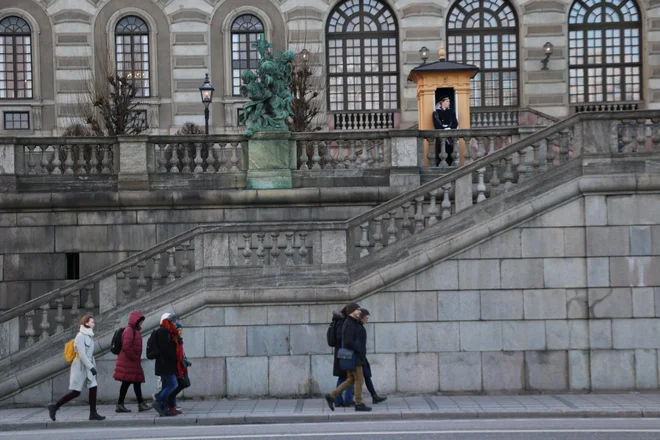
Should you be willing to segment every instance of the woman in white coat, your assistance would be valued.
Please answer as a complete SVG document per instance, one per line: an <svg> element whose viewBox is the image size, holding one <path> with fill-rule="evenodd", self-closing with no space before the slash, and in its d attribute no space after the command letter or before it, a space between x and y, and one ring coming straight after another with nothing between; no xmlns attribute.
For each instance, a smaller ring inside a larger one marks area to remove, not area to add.
<svg viewBox="0 0 660 440"><path fill-rule="evenodd" d="M71 400L78 397L85 386L89 389L89 399L90 413L89 420L103 420L106 418L98 414L96 408L97 393L96 364L94 357L94 351L93 330L95 323L93 316L89 315L85 315L81 318L79 333L75 336L74 347L76 356L71 365L70 372L70 381L69 388L71 392L67 394L56 403L49 404L48 407L50 417L54 422L56 419L56 413L59 408Z"/></svg>

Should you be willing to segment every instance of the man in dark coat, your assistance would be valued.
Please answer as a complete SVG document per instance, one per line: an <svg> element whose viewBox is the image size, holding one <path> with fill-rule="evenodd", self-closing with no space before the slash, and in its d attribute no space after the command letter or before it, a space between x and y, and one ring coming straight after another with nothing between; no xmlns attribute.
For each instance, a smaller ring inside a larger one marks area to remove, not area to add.
<svg viewBox="0 0 660 440"><path fill-rule="evenodd" d="M333 376L338 378L336 386L340 386L343 382L347 380L347 372L340 368L340 363L337 357L338 350L341 348L341 343L343 324L348 314L353 312L357 308L359 308L359 304L355 303L350 303L338 312L333 312L332 324L335 334L336 344L334 347L334 353ZM353 396L354 394L354 386L351 386L342 393L338 395L334 402L335 407L351 407L355 405Z"/></svg>
<svg viewBox="0 0 660 440"><path fill-rule="evenodd" d="M155 332L156 350L158 354L155 360L155 375L160 376L162 384L161 391L155 395L155 400L152 406L160 415L169 416L177 415L169 411L168 401L169 395L178 387L177 378L178 371L177 360L178 332L174 324L179 320L176 316L169 313L164 313L161 317L161 323L159 328Z"/></svg>
<svg viewBox="0 0 660 440"><path fill-rule="evenodd" d="M435 129L442 130L454 129L458 128L458 122L454 111L450 107L451 102L448 96L441 99L440 104L433 114L433 121ZM452 156L453 150L453 141L451 138L447 138L445 142L445 150L448 156L446 159L448 165L452 165L453 160ZM436 166L439 166L441 160L440 155L442 151L441 146L442 139L436 139L435 147L436 157Z"/></svg>
<svg viewBox="0 0 660 440"><path fill-rule="evenodd" d="M364 381L363 366L366 365L366 331L360 318L360 311L357 307L347 317L344 322L342 332L342 346L353 351L355 355L355 370L351 370L347 371L347 380L329 394L324 395L329 408L334 411L334 401L340 393L354 385L355 400L356 404L355 411L371 411L371 408L365 405L362 398L362 388Z"/></svg>

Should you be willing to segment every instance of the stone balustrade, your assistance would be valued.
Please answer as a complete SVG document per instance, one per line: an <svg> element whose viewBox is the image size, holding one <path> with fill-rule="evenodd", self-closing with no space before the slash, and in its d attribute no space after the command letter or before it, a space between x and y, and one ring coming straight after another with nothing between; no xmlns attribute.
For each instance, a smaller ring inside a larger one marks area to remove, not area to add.
<svg viewBox="0 0 660 440"><path fill-rule="evenodd" d="M332 130L380 130L395 129L399 128L399 112L394 110L383 110L375 111L357 111L335 112L328 114L328 122Z"/></svg>
<svg viewBox="0 0 660 440"><path fill-rule="evenodd" d="M364 133L358 132L318 132L314 133L298 133L294 134L298 152L299 170L304 171L343 169L380 169L389 168L390 162L385 156L387 132Z"/></svg>
<svg viewBox="0 0 660 440"><path fill-rule="evenodd" d="M191 173L195 174L234 173L246 170L245 164L244 153L248 140L243 136L238 135L230 136L151 136L148 141L153 155L151 163L151 170L155 173Z"/></svg>
<svg viewBox="0 0 660 440"><path fill-rule="evenodd" d="M471 128L530 126L548 126L558 121L559 119L533 109L510 108L505 107L503 108L473 109L470 116L471 122Z"/></svg>
<svg viewBox="0 0 660 440"><path fill-rule="evenodd" d="M116 138L106 137L102 138L21 138L15 142L15 164L16 174L23 175L90 175L101 174L106 175L117 174L118 143Z"/></svg>

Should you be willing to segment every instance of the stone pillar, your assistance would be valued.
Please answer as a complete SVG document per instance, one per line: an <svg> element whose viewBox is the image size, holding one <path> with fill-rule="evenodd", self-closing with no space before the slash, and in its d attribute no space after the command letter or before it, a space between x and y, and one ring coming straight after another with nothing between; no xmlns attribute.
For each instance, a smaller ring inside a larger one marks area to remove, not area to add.
<svg viewBox="0 0 660 440"><path fill-rule="evenodd" d="M321 231L321 264L346 264L348 260L347 246L348 242L347 238L350 231L340 230L332 230L328 231Z"/></svg>
<svg viewBox="0 0 660 440"><path fill-rule="evenodd" d="M16 192L16 161L17 161L15 149L15 139L9 139L7 143L0 145L0 192Z"/></svg>
<svg viewBox="0 0 660 440"><path fill-rule="evenodd" d="M390 186L411 186L416 187L420 185L420 170L424 165L424 140L418 136L418 131L393 131L391 134L391 157L390 180Z"/></svg>
<svg viewBox="0 0 660 440"><path fill-rule="evenodd" d="M113 274L103 279L99 282L99 310L101 314L109 310L116 308L118 304L117 297L117 280L116 275Z"/></svg>
<svg viewBox="0 0 660 440"><path fill-rule="evenodd" d="M195 270L198 271L205 267L227 267L231 265L230 258L230 244L237 246L238 242L237 240L230 241L228 233L208 233L195 236L194 247ZM234 252L235 255L238 249L236 248Z"/></svg>
<svg viewBox="0 0 660 440"><path fill-rule="evenodd" d="M16 317L0 324L0 359L5 358L18 351L19 349L20 336L19 317Z"/></svg>
<svg viewBox="0 0 660 440"><path fill-rule="evenodd" d="M287 189L292 188L292 177L291 170L296 168L297 159L296 154L296 143L291 138L290 132L258 132L249 139L247 149L247 189Z"/></svg>
<svg viewBox="0 0 660 440"><path fill-rule="evenodd" d="M473 202L473 190L472 175L468 174L464 176L457 179L454 183L454 194L455 212L457 213L472 206Z"/></svg>
<svg viewBox="0 0 660 440"><path fill-rule="evenodd" d="M575 157L587 154L609 154L618 152L618 137L617 128L619 121L612 119L587 119L579 122L574 126L573 149Z"/></svg>
<svg viewBox="0 0 660 440"><path fill-rule="evenodd" d="M149 186L147 160L147 136L118 136L119 150L119 162L118 185L118 190L148 190Z"/></svg>

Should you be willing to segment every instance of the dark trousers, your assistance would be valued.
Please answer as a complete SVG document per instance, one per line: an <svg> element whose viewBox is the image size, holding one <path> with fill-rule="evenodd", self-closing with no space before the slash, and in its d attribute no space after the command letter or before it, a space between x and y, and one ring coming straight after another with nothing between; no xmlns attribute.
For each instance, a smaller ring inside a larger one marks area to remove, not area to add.
<svg viewBox="0 0 660 440"><path fill-rule="evenodd" d="M96 414L97 391L97 387L88 388L89 392L89 399L90 415ZM74 390L62 397L56 404L56 408L58 409L65 404L81 395L81 392Z"/></svg>
<svg viewBox="0 0 660 440"><path fill-rule="evenodd" d="M130 382L122 381L120 388L119 398L118 401L118 405L123 405L125 400L126 395L131 384L133 385L134 390L136 398L139 404L143 402L141 387L141 383L136 382L132 383Z"/></svg>

